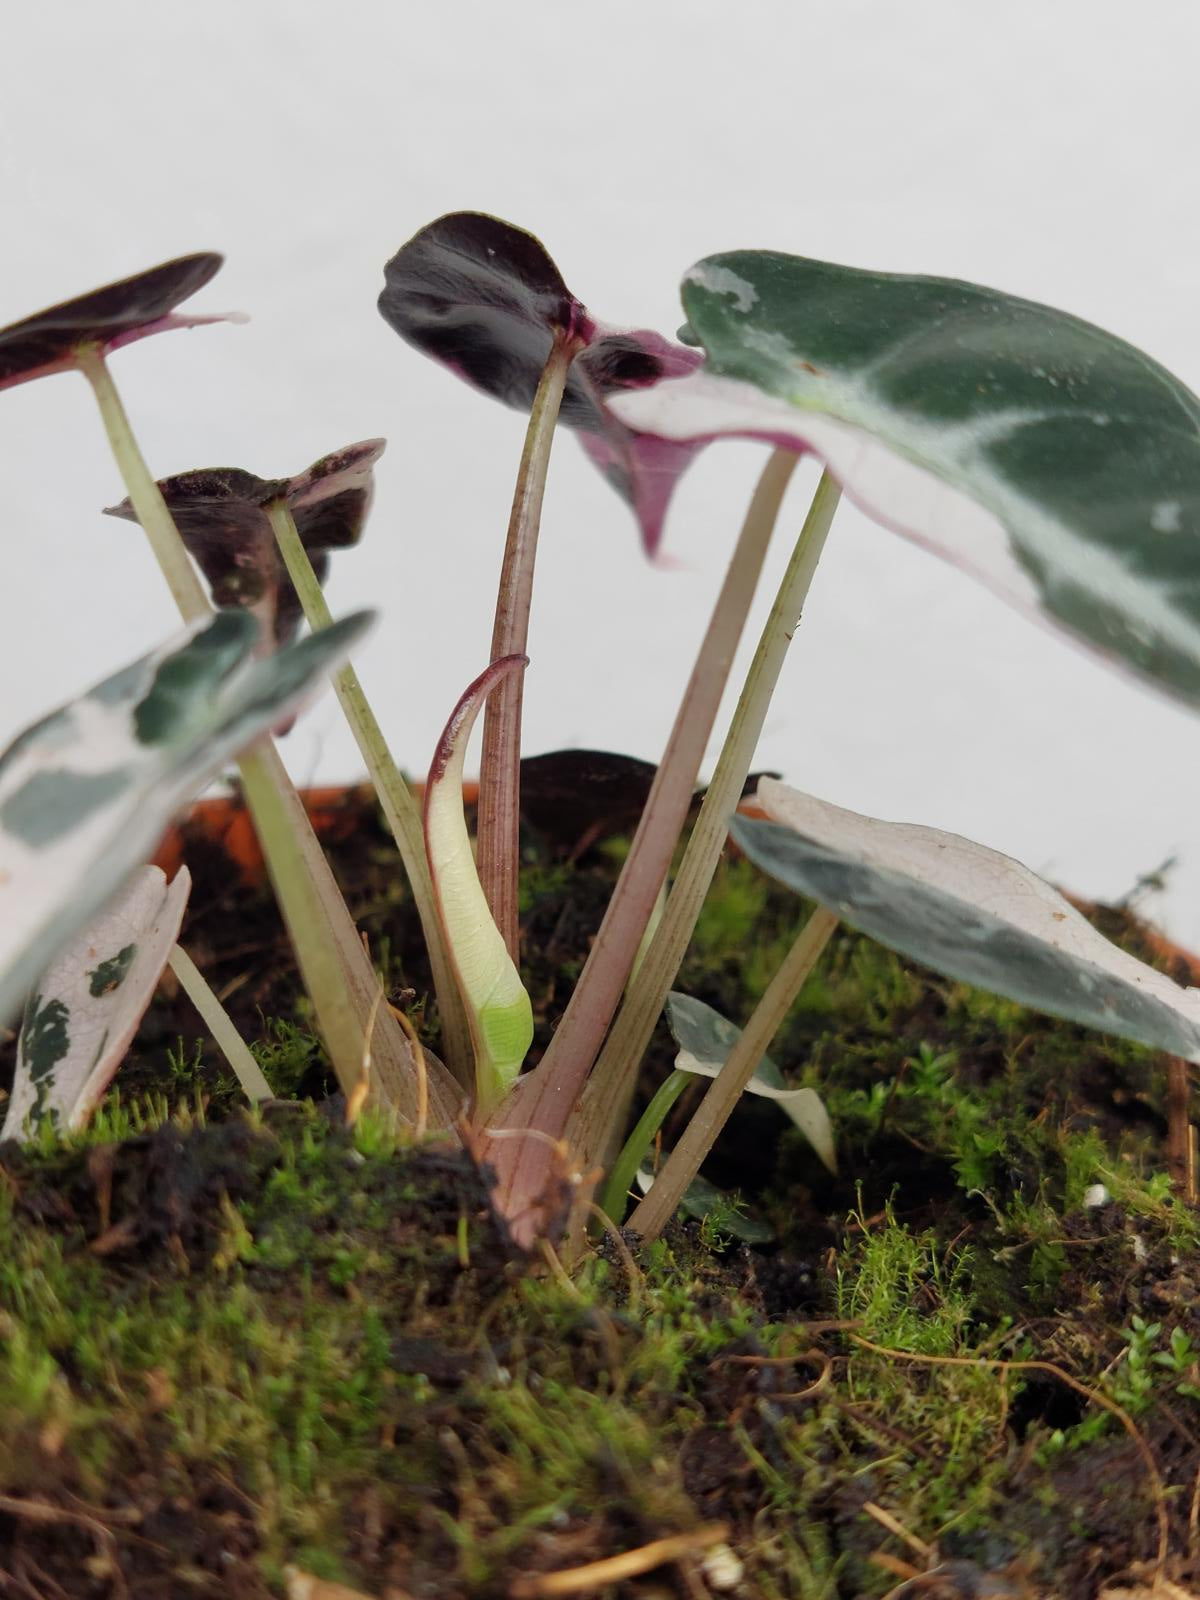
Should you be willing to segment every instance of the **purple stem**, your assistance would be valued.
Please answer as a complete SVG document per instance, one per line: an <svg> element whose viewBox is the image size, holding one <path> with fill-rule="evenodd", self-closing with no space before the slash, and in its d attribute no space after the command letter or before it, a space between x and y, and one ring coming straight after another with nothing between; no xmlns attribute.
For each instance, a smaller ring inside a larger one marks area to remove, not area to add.
<svg viewBox="0 0 1200 1600"><path fill-rule="evenodd" d="M700 768L757 583L776 517L797 459L788 451L775 451L761 474L633 843L583 972L542 1063L519 1081L495 1120L499 1127L533 1129L552 1140L562 1140L627 981L638 946L665 878L691 803ZM495 1201L513 1226L537 1214L537 1204L549 1177L549 1149L542 1139L493 1141L486 1154L499 1176Z"/></svg>
<svg viewBox="0 0 1200 1600"><path fill-rule="evenodd" d="M533 401L512 504L497 600L491 650L491 661L526 655L538 534L551 448L570 363L582 343L562 331L555 339ZM480 772L477 832L478 875L493 916L513 962L519 961L518 885L520 749L524 674L514 674L494 690L486 706Z"/></svg>

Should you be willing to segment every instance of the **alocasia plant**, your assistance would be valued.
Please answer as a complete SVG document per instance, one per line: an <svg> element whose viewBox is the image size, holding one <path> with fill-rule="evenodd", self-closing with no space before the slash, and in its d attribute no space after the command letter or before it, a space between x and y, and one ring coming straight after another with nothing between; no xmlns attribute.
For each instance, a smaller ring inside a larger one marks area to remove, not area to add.
<svg viewBox="0 0 1200 1600"><path fill-rule="evenodd" d="M269 745L241 768L326 1042L344 1088L358 1094L363 1065L377 1055L376 1096L420 1127L429 1108L496 1169L496 1201L522 1242L562 1220L574 1174L608 1168L607 1208L619 1215L649 1135L646 1118L615 1160L638 1067L704 900L842 489L884 523L974 572L1019 603L1187 702L1200 703L1200 401L1146 355L1071 316L971 284L860 271L763 251L710 256L684 279L685 344L596 322L533 236L482 213L454 213L425 227L388 262L379 310L400 336L486 393L531 412L508 528L489 666L464 694L439 747L427 786L424 841L414 806L350 667L339 668L338 691L382 795L427 929L454 1084L435 1061L420 1086L335 888ZM520 983L516 889L520 699L543 488L559 419L632 504L648 552L656 550L673 485L700 448L723 435L762 438L774 446L738 539L663 759L651 777L628 857L579 983L539 1065L521 1071L532 1034L529 1000ZM734 824L748 854L820 904L741 1030L683 996L670 997L683 1071L715 1078L631 1224L650 1237L669 1219L743 1088L778 1098L830 1163L833 1140L818 1097L774 1084L764 1053L841 917L940 970L1069 1017L1200 1060L1196 997L1113 949L1039 879L977 845L853 816L767 780L759 789L768 820ZM0 384L77 365L93 383L129 492L186 617L204 617L208 603L185 554L188 540L219 597L251 601L278 647L297 623L292 585L319 645L334 642L315 564L362 523L375 445L353 447L337 473L264 481L247 474L190 475L155 486L137 451L102 355L138 332L179 324L173 306L215 270L218 257L191 257L0 332ZM664 905L661 898L767 547L798 454L807 450L827 467L765 626L705 799ZM477 876L460 802L467 735L486 698ZM33 923L13 935L9 982L28 985L49 952ZM59 939L62 886L55 882L45 920ZM244 611L233 621L244 654L258 628ZM183 719L211 734L204 712L184 695ZM680 1079L670 1079L650 1108L659 1121ZM348 515L330 538L319 501ZM304 650L303 643L258 663L264 672ZM144 846L141 834L120 859L120 878ZM21 801L18 827L45 824ZM98 711L78 736L108 725Z"/></svg>
<svg viewBox="0 0 1200 1600"><path fill-rule="evenodd" d="M273 744L265 739L240 758L239 769L246 800L254 819L275 890L334 1069L347 1093L359 1082L364 1054L373 1057L379 1076L401 1093L410 1052L407 1039L389 1012L379 1014L374 973L294 788ZM93 389L107 437L135 512L184 621L191 624L209 617L211 608L166 503L142 455L106 361L108 352L146 333L222 318L176 316L173 308L211 278L221 265L221 256L209 252L168 263L44 311L0 331L2 386L69 369L80 371ZM277 502L281 517L288 517L286 503Z"/></svg>

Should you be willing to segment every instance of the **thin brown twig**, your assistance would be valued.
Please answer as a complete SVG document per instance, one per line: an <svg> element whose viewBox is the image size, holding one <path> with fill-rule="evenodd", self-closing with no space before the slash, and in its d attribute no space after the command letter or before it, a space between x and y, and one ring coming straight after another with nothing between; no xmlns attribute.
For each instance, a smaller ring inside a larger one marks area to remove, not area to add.
<svg viewBox="0 0 1200 1600"><path fill-rule="evenodd" d="M728 1527L722 1523L712 1523L683 1534L664 1537L629 1551L568 1570L519 1578L509 1587L510 1600L549 1600L553 1597L581 1595L639 1575L725 1541L728 1535Z"/></svg>
<svg viewBox="0 0 1200 1600"><path fill-rule="evenodd" d="M777 1401L798 1401L810 1399L828 1387L832 1379L834 1367L833 1359L823 1352L816 1352L823 1364L816 1378L802 1389L795 1391L783 1391L772 1394L771 1399Z"/></svg>
<svg viewBox="0 0 1200 1600"><path fill-rule="evenodd" d="M116 1554L116 1540L112 1530L96 1517L84 1512L54 1506L42 1501L27 1500L0 1493L0 1512L29 1522L51 1525L67 1523L87 1529L113 1561L110 1574L114 1594L127 1598L129 1591Z"/></svg>
<svg viewBox="0 0 1200 1600"><path fill-rule="evenodd" d="M1167 1060L1167 1101L1166 1105L1168 1125L1166 1151L1168 1167L1176 1193L1185 1204L1192 1205L1196 1202L1196 1184L1194 1138L1190 1114L1190 1081L1189 1064L1178 1056L1168 1055Z"/></svg>
<svg viewBox="0 0 1200 1600"><path fill-rule="evenodd" d="M916 1567L900 1558L882 1550L875 1550L867 1557L868 1563L902 1580L900 1585L888 1592L892 1596L897 1595L908 1583L923 1576L922 1569Z"/></svg>
<svg viewBox="0 0 1200 1600"><path fill-rule="evenodd" d="M901 1540L927 1563L936 1554L935 1547L912 1532L891 1512L871 1501L866 1501L861 1509L881 1526Z"/></svg>
<svg viewBox="0 0 1200 1600"><path fill-rule="evenodd" d="M588 1214L601 1225L611 1240L625 1270L628 1280L631 1303L636 1307L641 1303L645 1280L620 1230L603 1208L590 1199L587 1203Z"/></svg>
<svg viewBox="0 0 1200 1600"><path fill-rule="evenodd" d="M858 1334L850 1334L851 1341L858 1346L889 1359L932 1366L987 1368L1003 1372L1036 1371L1053 1377L1090 1402L1098 1405L1115 1417L1130 1437L1142 1460L1153 1489L1158 1530L1158 1547L1154 1570L1154 1583L1158 1583L1163 1576L1168 1556L1170 1531L1165 1485L1149 1445L1129 1413L1116 1402L1075 1378L1055 1363L1038 1360L1008 1360L1000 1358L930 1355L894 1349L877 1344Z"/></svg>

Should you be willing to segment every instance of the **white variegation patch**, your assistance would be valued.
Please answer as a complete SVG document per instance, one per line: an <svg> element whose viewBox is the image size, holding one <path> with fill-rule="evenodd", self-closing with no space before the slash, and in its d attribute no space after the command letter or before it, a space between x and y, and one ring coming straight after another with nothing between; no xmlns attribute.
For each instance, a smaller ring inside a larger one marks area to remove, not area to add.
<svg viewBox="0 0 1200 1600"><path fill-rule="evenodd" d="M1200 989L1182 987L1105 939L1061 894L1019 862L960 836L918 825L880 821L825 802L772 779L762 779L757 795L768 822L734 819L733 836L759 866L877 940L944 975L999 993L1033 1008L1200 1062Z"/></svg>
<svg viewBox="0 0 1200 1600"><path fill-rule="evenodd" d="M611 407L627 426L676 442L749 435L817 455L853 502L874 520L971 574L1013 605L1058 627L1063 626L1046 597L1060 591L1087 595L1098 617L1119 614L1125 626L1105 638L1103 627L1084 637L1075 626L1069 631L1093 648L1141 668L1163 646L1200 666L1200 633L1170 584L1151 582L1118 556L1022 494L989 465L985 445L1039 419L1034 412L995 413L982 425L934 428L873 406L868 385L838 386L839 417L770 396L751 384L702 372L613 398ZM1151 527L1168 538L1180 526L1178 502L1162 501L1151 514ZM1035 552L1043 570L1036 582L1018 553L1017 537Z"/></svg>
<svg viewBox="0 0 1200 1600"><path fill-rule="evenodd" d="M32 1137L48 1119L61 1132L75 1132L86 1124L121 1062L150 1001L178 934L190 890L188 869L181 867L170 886L160 868L150 866L139 869L101 915L72 939L33 987L20 1034L16 1072L1 1139Z"/></svg>
<svg viewBox="0 0 1200 1600"><path fill-rule="evenodd" d="M1200 703L1200 398L1143 352L1077 317L994 290L943 279L869 272L771 252L733 251L703 260L685 276L682 296L692 338L708 352L706 367L611 397L610 410L625 426L674 450L696 449L720 437L756 437L819 456L850 498L875 519L975 575L1004 597L1194 706Z"/></svg>
<svg viewBox="0 0 1200 1600"><path fill-rule="evenodd" d="M701 1000L673 991L667 1000L667 1018L679 1050L675 1063L676 1070L716 1079L742 1031ZM832 1124L820 1095L810 1087L788 1088L778 1067L765 1056L744 1089L746 1093L775 1101L812 1146L821 1161L832 1173L838 1170Z"/></svg>
<svg viewBox="0 0 1200 1600"><path fill-rule="evenodd" d="M289 713L346 654L369 623L369 613L347 619L260 662L252 659L259 628L246 612L221 612L100 684L19 736L0 757L0 1024L8 1020L24 1001L25 993L64 942L103 906L132 870L149 856L171 817L227 760Z"/></svg>

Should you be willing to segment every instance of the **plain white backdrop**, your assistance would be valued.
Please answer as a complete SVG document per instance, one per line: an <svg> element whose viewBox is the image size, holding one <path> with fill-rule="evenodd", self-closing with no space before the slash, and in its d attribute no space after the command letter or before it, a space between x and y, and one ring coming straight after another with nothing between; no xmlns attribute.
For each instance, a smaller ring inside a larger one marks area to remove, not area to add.
<svg viewBox="0 0 1200 1600"><path fill-rule="evenodd" d="M420 773L453 701L487 659L492 600L523 423L410 352L376 314L384 260L426 220L463 206L493 211L540 234L577 294L604 320L675 329L678 279L694 259L718 249L766 246L866 267L959 275L1062 306L1121 333L1200 389L1196 95L1200 11L1192 1L1012 0L1002 8L947 0L737 0L393 4L304 0L208 0L203 7L139 0L52 2L8 18L0 142L0 323L180 253L219 248L229 262L195 308L247 310L250 324L165 335L117 354L112 365L155 473L219 464L287 475L344 442L386 434L376 507L361 548L338 557L328 592L336 612L371 603L383 617L358 665L403 766ZM1200 722L1007 611L973 583L842 508L757 758L824 797L877 815L945 826L1010 852L1073 890L1113 898L1174 854L1168 893L1148 906L1175 935L1200 946ZM564 433L556 444L543 531L526 692L526 750L584 744L658 757L763 453L729 444L705 453L675 502L659 568L646 564L626 511ZM122 493L83 380L69 374L0 394L0 740L176 627L167 593L136 528L98 515ZM360 760L327 695L286 743L298 780L356 778ZM741 661L743 665L817 475L808 463L793 488Z"/></svg>

